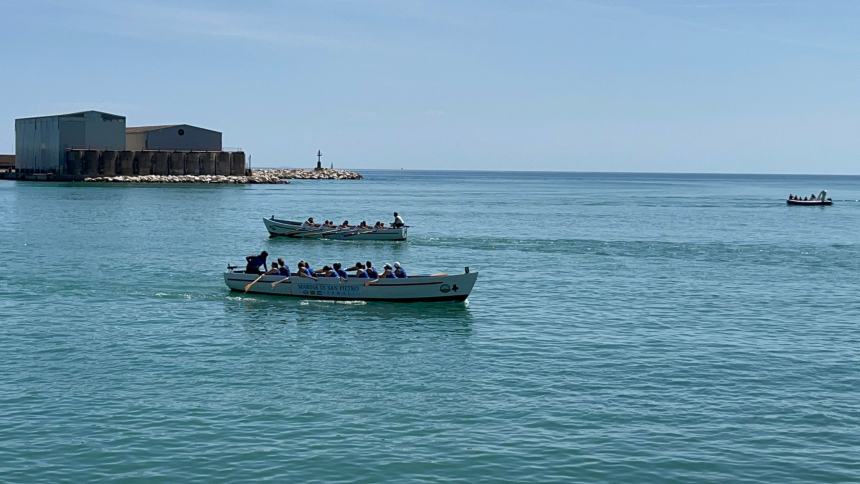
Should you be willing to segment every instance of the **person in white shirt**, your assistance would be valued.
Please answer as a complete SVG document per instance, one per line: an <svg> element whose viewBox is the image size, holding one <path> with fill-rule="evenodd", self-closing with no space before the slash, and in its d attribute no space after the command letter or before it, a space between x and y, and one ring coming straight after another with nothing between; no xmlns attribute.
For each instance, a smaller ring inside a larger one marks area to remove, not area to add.
<svg viewBox="0 0 860 484"><path fill-rule="evenodd" d="M302 224L302 228L314 228L319 227L317 226L319 225L314 222L313 217L310 217Z"/></svg>
<svg viewBox="0 0 860 484"><path fill-rule="evenodd" d="M403 227L405 224L402 217L396 212L394 212L394 222L392 223L392 227L399 228L399 227Z"/></svg>

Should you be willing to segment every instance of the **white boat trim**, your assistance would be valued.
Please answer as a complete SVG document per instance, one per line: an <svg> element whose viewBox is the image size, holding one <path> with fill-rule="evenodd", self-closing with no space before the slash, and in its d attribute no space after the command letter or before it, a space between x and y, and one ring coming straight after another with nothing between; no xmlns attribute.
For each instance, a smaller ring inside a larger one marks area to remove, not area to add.
<svg viewBox="0 0 860 484"><path fill-rule="evenodd" d="M372 280L351 277L347 279L324 277L313 279L294 275L287 280L280 275L265 275L248 289L247 293L265 294L313 299L410 302L465 301L471 292L478 277L478 272L467 272L462 274L418 275L400 279L384 279ZM247 285L257 279L260 275L229 271L223 274L225 282L230 290L244 292ZM280 283L273 287L274 282Z"/></svg>
<svg viewBox="0 0 860 484"><path fill-rule="evenodd" d="M294 238L319 238L345 240L369 240L402 241L407 239L408 226L396 228L390 227L379 229L368 228L364 230L357 227L351 227L346 229L336 228L307 228L300 222L277 219L273 217L262 219L271 237L282 236Z"/></svg>

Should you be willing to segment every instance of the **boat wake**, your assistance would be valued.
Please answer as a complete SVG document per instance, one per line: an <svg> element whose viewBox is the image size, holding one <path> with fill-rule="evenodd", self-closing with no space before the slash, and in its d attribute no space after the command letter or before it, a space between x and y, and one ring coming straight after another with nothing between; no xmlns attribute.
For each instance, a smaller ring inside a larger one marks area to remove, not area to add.
<svg viewBox="0 0 860 484"><path fill-rule="evenodd" d="M356 300L303 300L298 303L302 306L307 306L321 304L329 304L352 305L365 305L368 303L366 301Z"/></svg>

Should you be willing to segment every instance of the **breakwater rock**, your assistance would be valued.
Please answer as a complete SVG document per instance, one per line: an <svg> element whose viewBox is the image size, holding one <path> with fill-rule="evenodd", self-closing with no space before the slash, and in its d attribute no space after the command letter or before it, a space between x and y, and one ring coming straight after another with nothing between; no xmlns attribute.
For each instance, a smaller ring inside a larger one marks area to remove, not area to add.
<svg viewBox="0 0 860 484"><path fill-rule="evenodd" d="M271 168L269 169L256 169L253 171L254 175L266 175L275 176L281 179L304 179L327 180L359 180L364 178L360 173L352 171L326 168L313 170L286 168Z"/></svg>
<svg viewBox="0 0 860 484"><path fill-rule="evenodd" d="M289 182L276 176L256 172L249 176L213 175L153 175L131 176L95 177L84 178L85 182L135 183L178 183L209 184L283 184Z"/></svg>
<svg viewBox="0 0 860 484"><path fill-rule="evenodd" d="M219 184L288 184L290 179L324 180L359 180L364 177L357 172L335 169L308 170L302 169L286 169L256 169L249 175L242 176L236 175L149 175L127 176L104 176L83 178L85 182L135 183L185 183L198 184L202 183Z"/></svg>

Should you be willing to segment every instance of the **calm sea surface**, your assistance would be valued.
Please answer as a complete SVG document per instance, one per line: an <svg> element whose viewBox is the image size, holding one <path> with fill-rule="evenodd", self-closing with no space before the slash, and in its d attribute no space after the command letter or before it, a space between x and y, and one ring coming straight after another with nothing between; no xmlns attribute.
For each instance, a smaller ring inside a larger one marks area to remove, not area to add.
<svg viewBox="0 0 860 484"><path fill-rule="evenodd" d="M297 182L282 186L128 186L0 182L0 482L168 481L231 482L247 480L377 482L381 481L860 482L860 189L860 177L415 172L369 171L364 182ZM291 263L305 258L315 264L400 261L410 272L461 271L466 264L481 274L467 304L334 303L228 293L222 280L224 267L262 249ZM406 243L269 240L261 217L388 220L396 209L413 228ZM825 187L837 203L829 208L787 207L782 200L790 192L815 193Z"/></svg>

